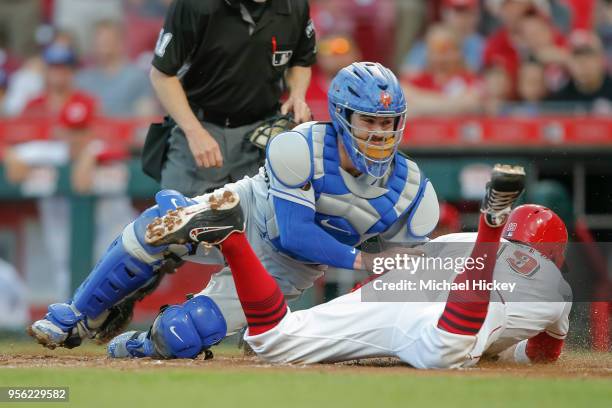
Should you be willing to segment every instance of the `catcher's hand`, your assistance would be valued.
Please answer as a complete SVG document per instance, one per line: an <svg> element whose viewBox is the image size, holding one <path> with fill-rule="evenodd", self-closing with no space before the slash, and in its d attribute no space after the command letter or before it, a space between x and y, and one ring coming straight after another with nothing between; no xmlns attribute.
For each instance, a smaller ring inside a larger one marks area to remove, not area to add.
<svg viewBox="0 0 612 408"><path fill-rule="evenodd" d="M271 139L278 134L292 129L297 125L292 115L277 115L263 122L260 126L256 128L248 134L249 140L256 146L264 150Z"/></svg>

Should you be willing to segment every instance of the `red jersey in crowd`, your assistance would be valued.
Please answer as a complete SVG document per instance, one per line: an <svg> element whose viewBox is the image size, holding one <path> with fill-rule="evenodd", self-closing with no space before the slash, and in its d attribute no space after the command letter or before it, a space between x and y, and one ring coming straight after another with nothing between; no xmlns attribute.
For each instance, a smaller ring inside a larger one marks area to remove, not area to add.
<svg viewBox="0 0 612 408"><path fill-rule="evenodd" d="M506 69L512 80L513 84L517 84L518 72L521 61L521 57L517 48L513 42L507 29L503 28L493 34L486 40L483 59L484 66L492 66L499 65ZM554 41L557 46L566 46L565 38L557 30L553 30Z"/></svg>
<svg viewBox="0 0 612 408"><path fill-rule="evenodd" d="M43 94L29 101L26 106L22 114L23 117L52 118L55 120L59 120L62 114L67 112L69 110L73 112L72 114L75 115L77 110L81 110L82 114L88 118L93 118L97 104L95 98L85 93L76 90L68 99L63 106L58 109L50 106L50 102L47 94Z"/></svg>
<svg viewBox="0 0 612 408"><path fill-rule="evenodd" d="M408 83L418 88L423 90L442 93L449 96L457 95L462 93L471 88L475 88L480 86L480 81L478 77L470 72L466 70L455 74L442 81L438 79L431 73L425 71L413 77L407 79Z"/></svg>

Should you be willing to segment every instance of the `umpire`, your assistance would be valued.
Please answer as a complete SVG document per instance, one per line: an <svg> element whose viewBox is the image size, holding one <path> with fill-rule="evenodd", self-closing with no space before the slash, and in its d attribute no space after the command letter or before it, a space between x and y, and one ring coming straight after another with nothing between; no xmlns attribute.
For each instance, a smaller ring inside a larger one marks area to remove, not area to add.
<svg viewBox="0 0 612 408"><path fill-rule="evenodd" d="M161 187L175 189L187 196L195 196L257 172L263 152L250 142L247 135L265 120L281 112L293 114L295 122L300 123L311 119L311 112L304 99L316 54L314 27L309 16L308 0L175 0L170 6L156 46L150 77L154 88L162 104L177 125L173 127L168 141L167 154L161 168ZM289 90L289 99L280 107L279 99L286 86Z"/></svg>

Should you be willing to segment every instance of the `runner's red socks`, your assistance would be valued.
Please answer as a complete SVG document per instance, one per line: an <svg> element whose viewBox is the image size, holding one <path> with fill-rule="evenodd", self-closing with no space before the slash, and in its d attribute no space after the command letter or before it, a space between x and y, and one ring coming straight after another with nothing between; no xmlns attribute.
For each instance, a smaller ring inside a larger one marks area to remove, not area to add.
<svg viewBox="0 0 612 408"><path fill-rule="evenodd" d="M287 308L284 296L273 277L267 272L252 249L244 233L232 233L221 245L221 249L231 269L239 299L246 317L250 335L255 335L263 333L273 328L280 322L287 312Z"/></svg>
<svg viewBox="0 0 612 408"><path fill-rule="evenodd" d="M438 322L438 328L451 333L466 335L476 335L484 322L487 314L490 295L490 290L472 290L467 291L451 290L444 310ZM474 281L482 281L491 282L496 262L496 257L503 226L494 228L487 225L481 213L479 222L479 226L475 244L470 256L474 261L480 257L484 259L484 268L480 269L474 264L466 267L463 273L456 276L454 282L461 283L468 281L472 289Z"/></svg>

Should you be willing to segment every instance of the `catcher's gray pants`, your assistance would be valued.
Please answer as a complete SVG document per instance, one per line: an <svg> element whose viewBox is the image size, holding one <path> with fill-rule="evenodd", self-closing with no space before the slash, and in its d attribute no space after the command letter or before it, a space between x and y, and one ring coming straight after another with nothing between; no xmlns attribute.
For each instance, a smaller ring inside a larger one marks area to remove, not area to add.
<svg viewBox="0 0 612 408"><path fill-rule="evenodd" d="M203 168L197 166L184 133L179 127L175 126L171 133L168 152L162 171L161 188L166 189L174 189L188 197L192 197L200 195L229 183L242 179L246 175L251 176L256 174L264 158L264 151L258 148L251 143L246 135L262 123L262 120L249 125L233 128L224 127L208 122L201 122L203 126L219 144L223 158L223 166L219 168Z"/></svg>

